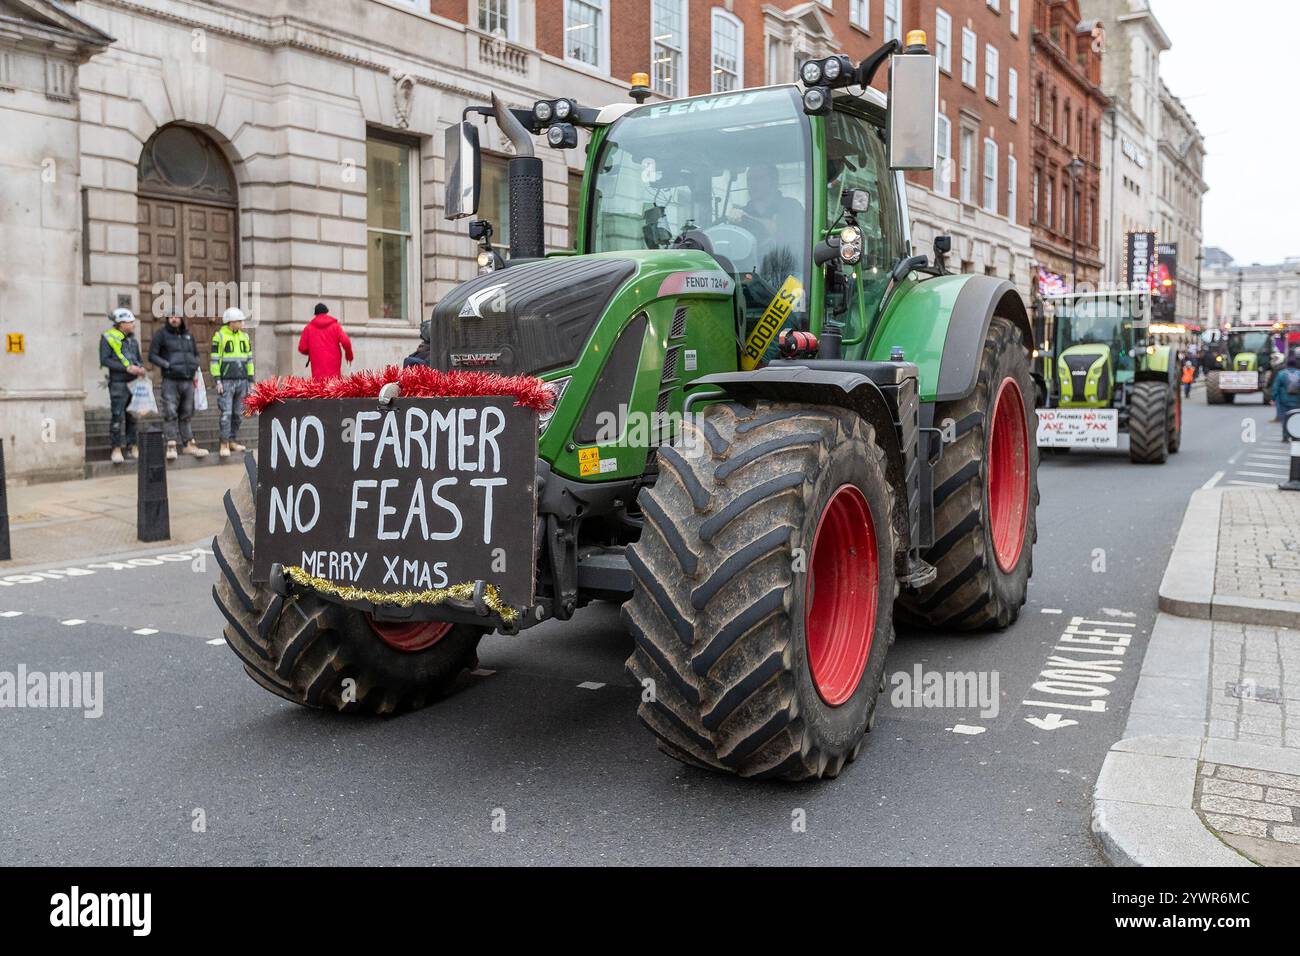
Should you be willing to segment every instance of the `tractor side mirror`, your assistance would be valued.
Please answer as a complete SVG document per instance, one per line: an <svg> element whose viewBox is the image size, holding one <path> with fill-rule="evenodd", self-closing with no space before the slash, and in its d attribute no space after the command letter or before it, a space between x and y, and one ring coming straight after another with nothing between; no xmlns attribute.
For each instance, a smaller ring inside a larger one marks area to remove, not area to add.
<svg viewBox="0 0 1300 956"><path fill-rule="evenodd" d="M455 220L475 215L478 210L481 180L481 157L477 130L468 120L448 126L446 130L444 155L446 167L445 219Z"/></svg>
<svg viewBox="0 0 1300 956"><path fill-rule="evenodd" d="M935 164L938 98L938 60L932 53L896 53L890 59L889 100L887 123L887 143L890 168L896 170L932 170Z"/></svg>

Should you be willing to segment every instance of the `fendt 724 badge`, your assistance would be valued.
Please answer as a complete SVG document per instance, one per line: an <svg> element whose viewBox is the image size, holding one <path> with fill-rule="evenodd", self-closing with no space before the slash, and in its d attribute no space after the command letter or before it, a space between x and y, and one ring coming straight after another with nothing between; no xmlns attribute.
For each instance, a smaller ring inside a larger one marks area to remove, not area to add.
<svg viewBox="0 0 1300 956"><path fill-rule="evenodd" d="M644 73L633 78L632 102L590 108L568 98L468 106L445 140L448 218L478 216L481 120L511 140L509 258L491 246L492 224L471 218L482 274L450 290L436 305L407 364L317 386L292 379L259 384L250 406L265 415L260 460L225 500L230 521L213 548L223 573L215 591L229 645L259 685L300 705L391 714L433 703L470 667L485 633L530 634L543 622L568 620L593 600L617 602L634 647L627 666L640 700L638 715L667 755L692 765L754 778L832 778L860 753L873 722L896 618L946 632L1000 630L1015 621L1027 596L1038 504L1031 321L1010 280L947 271L948 236L936 239L932 258L912 248L904 172L933 167L938 66L919 30L857 62L839 54L801 63L797 83L656 103ZM535 136L561 151L578 145L580 129L590 138L573 249L545 254L544 184ZM887 63L889 95L870 85Z"/></svg>

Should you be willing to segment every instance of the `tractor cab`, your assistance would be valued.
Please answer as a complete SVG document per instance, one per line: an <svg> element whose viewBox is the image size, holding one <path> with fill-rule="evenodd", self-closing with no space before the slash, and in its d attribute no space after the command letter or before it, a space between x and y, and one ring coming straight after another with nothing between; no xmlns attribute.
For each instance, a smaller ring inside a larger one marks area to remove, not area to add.
<svg viewBox="0 0 1300 956"><path fill-rule="evenodd" d="M1133 384L1136 370L1147 361L1150 297L1142 293L1114 293L1110 294L1071 294L1043 297L1054 334L1053 404L1060 407L1101 408L1111 406Z"/></svg>
<svg viewBox="0 0 1300 956"><path fill-rule="evenodd" d="M1273 333L1267 329L1230 329L1227 335L1227 347L1233 371L1257 371L1269 368L1274 350Z"/></svg>

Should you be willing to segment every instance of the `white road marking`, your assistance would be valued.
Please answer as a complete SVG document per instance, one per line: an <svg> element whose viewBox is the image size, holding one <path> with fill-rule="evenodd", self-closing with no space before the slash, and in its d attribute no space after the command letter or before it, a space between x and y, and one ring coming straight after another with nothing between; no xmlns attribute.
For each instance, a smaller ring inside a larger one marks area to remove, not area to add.
<svg viewBox="0 0 1300 956"><path fill-rule="evenodd" d="M1283 478L1287 475L1285 471L1279 472L1271 472L1249 471L1240 470L1234 474L1252 477L1275 478Z"/></svg>
<svg viewBox="0 0 1300 956"><path fill-rule="evenodd" d="M1229 464L1234 464L1238 461L1244 450L1239 450L1229 458L1227 462Z"/></svg>
<svg viewBox="0 0 1300 956"><path fill-rule="evenodd" d="M1042 608L1040 613L1047 614L1059 614L1063 613L1062 609L1056 608Z"/></svg>
<svg viewBox="0 0 1300 956"><path fill-rule="evenodd" d="M136 635L147 636L159 633L157 629L149 628L141 628L133 631L132 633Z"/></svg>
<svg viewBox="0 0 1300 956"><path fill-rule="evenodd" d="M1233 485L1264 488L1271 488L1276 487L1275 483L1271 483L1243 480L1230 480L1228 484Z"/></svg>
<svg viewBox="0 0 1300 956"><path fill-rule="evenodd" d="M209 645L217 646L226 644L225 638L216 638L205 642Z"/></svg>
<svg viewBox="0 0 1300 956"><path fill-rule="evenodd" d="M987 727L957 724L947 729L956 734L967 735L977 735L986 732Z"/></svg>
<svg viewBox="0 0 1300 956"><path fill-rule="evenodd" d="M496 672L494 669L479 668L470 672L472 676L481 677L493 676Z"/></svg>
<svg viewBox="0 0 1300 956"><path fill-rule="evenodd" d="M77 626L86 623L84 619L74 619L62 620L60 623L65 626Z"/></svg>
<svg viewBox="0 0 1300 956"><path fill-rule="evenodd" d="M586 681L577 685L578 689L596 690L606 686L603 682Z"/></svg>
<svg viewBox="0 0 1300 956"><path fill-rule="evenodd" d="M11 618L20 616L24 613L20 611L7 611L3 612L0 612L0 617L7 618Z"/></svg>
<svg viewBox="0 0 1300 956"><path fill-rule="evenodd" d="M1204 484L1202 486L1202 490L1207 490L1213 488L1223 477L1225 473L1224 471L1218 471Z"/></svg>
<svg viewBox="0 0 1300 956"><path fill-rule="evenodd" d="M1137 616L1135 612L1130 612L1114 608L1101 608L1102 612L1112 617L1133 618Z"/></svg>
<svg viewBox="0 0 1300 956"><path fill-rule="evenodd" d="M1071 719L1064 719L1060 713L1048 713L1045 718L1031 717L1023 718L1028 722L1037 727L1043 730L1052 730L1070 726L1077 725L1078 721Z"/></svg>
<svg viewBox="0 0 1300 956"><path fill-rule="evenodd" d="M164 553L151 557L134 558L118 561L95 562L80 566L73 566L0 576L0 587L58 581L67 578L90 576L100 571L128 571L146 567L160 566L165 563L178 563L191 561L200 554L209 555L213 553L209 548L198 547L184 551Z"/></svg>

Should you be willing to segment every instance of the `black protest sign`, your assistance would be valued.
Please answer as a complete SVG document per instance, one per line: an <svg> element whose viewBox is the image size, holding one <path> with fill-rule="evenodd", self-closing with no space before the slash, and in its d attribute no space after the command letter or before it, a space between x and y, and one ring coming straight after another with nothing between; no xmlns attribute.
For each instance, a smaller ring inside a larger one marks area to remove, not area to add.
<svg viewBox="0 0 1300 956"><path fill-rule="evenodd" d="M336 585L391 592L437 589L480 580L496 585L504 602L521 607L533 600L537 412L513 405L513 397L493 397L399 398L382 407L375 399L295 400L274 403L260 415L254 579L265 582L273 565L297 566Z"/></svg>

